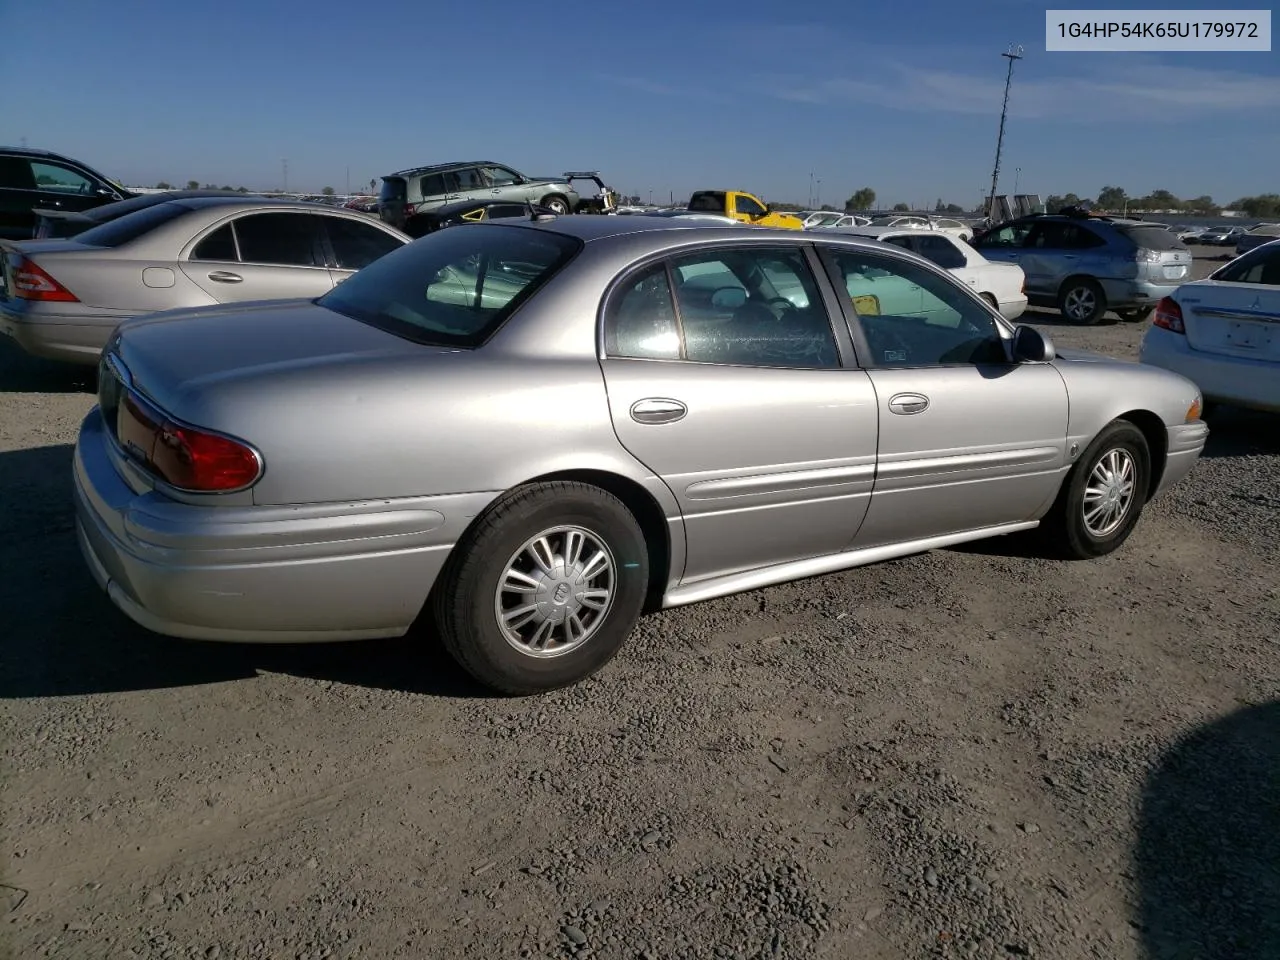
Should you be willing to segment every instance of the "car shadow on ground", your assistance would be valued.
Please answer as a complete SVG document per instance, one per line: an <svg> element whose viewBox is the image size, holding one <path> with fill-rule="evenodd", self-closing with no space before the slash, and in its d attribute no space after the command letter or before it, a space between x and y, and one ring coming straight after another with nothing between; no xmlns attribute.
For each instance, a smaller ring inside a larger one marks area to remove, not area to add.
<svg viewBox="0 0 1280 960"><path fill-rule="evenodd" d="M89 365L77 365L45 360L28 355L15 343L7 337L0 336L0 392L9 393L93 393L97 390L96 368Z"/></svg>
<svg viewBox="0 0 1280 960"><path fill-rule="evenodd" d="M76 543L71 480L72 446L56 446L0 453L0 586L0 610L4 610L4 638L0 648L0 700L166 688L251 678L264 671L343 683L454 698L486 697L490 694L461 670L425 628L416 627L407 638L328 644L253 645L187 641L158 636L133 624L108 601L91 577Z"/></svg>
<svg viewBox="0 0 1280 960"><path fill-rule="evenodd" d="M1221 406L1206 414L1206 421L1211 431L1203 456L1209 458L1280 454L1280 415L1225 406Z"/></svg>
<svg viewBox="0 0 1280 960"><path fill-rule="evenodd" d="M1146 960L1228 960L1272 960L1280 955L1280 700L1249 706L1188 734L1167 751L1148 775L1141 794L1134 864L1140 893L1135 920L1143 940Z"/></svg>
<svg viewBox="0 0 1280 960"><path fill-rule="evenodd" d="M1088 329L1088 327L1077 322L1066 318L1055 308L1047 307L1029 306L1014 324L1027 324L1039 327L1081 329ZM1104 327L1117 325L1122 322L1115 313L1107 313L1094 327Z"/></svg>

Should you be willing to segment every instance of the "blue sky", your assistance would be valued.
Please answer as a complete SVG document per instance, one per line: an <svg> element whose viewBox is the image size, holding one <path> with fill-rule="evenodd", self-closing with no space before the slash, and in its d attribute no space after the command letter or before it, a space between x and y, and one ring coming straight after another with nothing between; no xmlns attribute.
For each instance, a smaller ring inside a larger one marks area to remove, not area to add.
<svg viewBox="0 0 1280 960"><path fill-rule="evenodd" d="M1280 188L1280 60L1275 53L1082 54L1044 52L1044 5L1016 0L945 0L758 2L615 3L605 0L581 7L495 0L483 4L341 3L330 0L185 0L181 3L42 0L0 4L0 84L6 92L0 141L64 151L131 185L197 180L266 189L281 187L283 157L293 190L357 185L405 166L458 159L492 159L535 175L596 167L621 192L681 198L697 188L738 187L777 201L806 202L812 171L824 202L840 204L858 187L871 186L882 204L945 201L972 206L989 186L1009 42L1022 43L1027 53L1015 70L1002 167L1001 192L1021 191L1092 196L1106 183L1138 195L1162 187L1180 196L1211 195L1220 202Z"/></svg>

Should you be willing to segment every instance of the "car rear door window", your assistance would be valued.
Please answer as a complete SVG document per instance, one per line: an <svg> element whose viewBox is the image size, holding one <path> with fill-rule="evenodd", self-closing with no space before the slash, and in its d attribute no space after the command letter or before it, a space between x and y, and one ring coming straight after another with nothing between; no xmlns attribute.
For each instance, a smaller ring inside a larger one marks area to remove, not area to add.
<svg viewBox="0 0 1280 960"><path fill-rule="evenodd" d="M1036 224L1026 245L1034 249L1071 250L1087 249L1106 245L1105 241L1096 234L1080 224L1058 221L1050 221Z"/></svg>
<svg viewBox="0 0 1280 960"><path fill-rule="evenodd" d="M1008 362L999 328L988 312L964 290L926 268L897 257L833 247L824 253L833 282L849 294L857 315L857 321L869 349L863 363L871 367L917 367Z"/></svg>
<svg viewBox="0 0 1280 960"><path fill-rule="evenodd" d="M684 340L685 357L690 361L755 366L802 368L839 367L839 358L830 322L819 296L815 279L800 247L753 247L686 255L672 261L678 315Z"/></svg>
<svg viewBox="0 0 1280 960"><path fill-rule="evenodd" d="M320 267L325 265L320 249L322 224L318 216L301 213L255 213L239 218L235 223L241 261L248 264Z"/></svg>
<svg viewBox="0 0 1280 960"><path fill-rule="evenodd" d="M958 269L967 266L967 261L963 255L952 242L942 236L919 236L913 238L912 248L917 253L944 269Z"/></svg>
<svg viewBox="0 0 1280 960"><path fill-rule="evenodd" d="M605 350L608 356L622 358L679 360L682 354L681 341L666 265L659 263L628 279L612 299L606 320Z"/></svg>
<svg viewBox="0 0 1280 960"><path fill-rule="evenodd" d="M324 218L329 238L335 256L337 268L347 270L358 270L404 244L398 238L370 224L343 217L333 216Z"/></svg>
<svg viewBox="0 0 1280 960"><path fill-rule="evenodd" d="M237 262L238 258L235 237L232 225L228 223L220 227L201 240L192 252L192 259L204 261Z"/></svg>

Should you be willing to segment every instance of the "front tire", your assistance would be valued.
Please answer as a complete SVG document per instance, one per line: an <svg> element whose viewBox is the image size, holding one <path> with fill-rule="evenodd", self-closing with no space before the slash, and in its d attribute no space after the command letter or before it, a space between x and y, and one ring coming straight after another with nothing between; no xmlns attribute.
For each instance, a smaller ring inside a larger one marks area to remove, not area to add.
<svg viewBox="0 0 1280 960"><path fill-rule="evenodd" d="M1094 281L1086 278L1076 278L1065 283L1059 293L1059 310L1064 318L1073 322L1084 325L1094 325L1100 322L1107 309L1106 296L1100 285Z"/></svg>
<svg viewBox="0 0 1280 960"><path fill-rule="evenodd" d="M636 519L621 501L599 488L577 482L558 481L521 487L489 509L453 552L432 594L432 613L444 647L464 669L484 685L507 694L533 694L576 683L595 673L612 659L637 622L649 585L648 549Z"/></svg>
<svg viewBox="0 0 1280 960"><path fill-rule="evenodd" d="M1128 421L1114 421L1104 428L1084 452L1069 474L1056 502L1041 524L1042 537L1053 552L1069 559L1090 559L1104 556L1118 549L1132 533L1145 505L1151 473L1149 447L1141 431Z"/></svg>

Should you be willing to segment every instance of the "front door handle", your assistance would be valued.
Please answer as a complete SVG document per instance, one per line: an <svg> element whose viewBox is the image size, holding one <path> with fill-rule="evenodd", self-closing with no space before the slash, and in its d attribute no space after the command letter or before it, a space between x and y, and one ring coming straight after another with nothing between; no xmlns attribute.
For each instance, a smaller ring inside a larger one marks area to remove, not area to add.
<svg viewBox="0 0 1280 960"><path fill-rule="evenodd" d="M911 393L903 393L893 396L889 401L888 406L891 412L901 415L912 415L924 412L929 406L929 399L923 395Z"/></svg>
<svg viewBox="0 0 1280 960"><path fill-rule="evenodd" d="M226 271L213 271L208 274L209 279L216 282L229 283L239 283L243 281L243 277L237 274Z"/></svg>
<svg viewBox="0 0 1280 960"><path fill-rule="evenodd" d="M666 398L647 398L635 402L630 409L630 417L639 424L662 424L676 422L687 415L688 410L685 404L677 400Z"/></svg>

